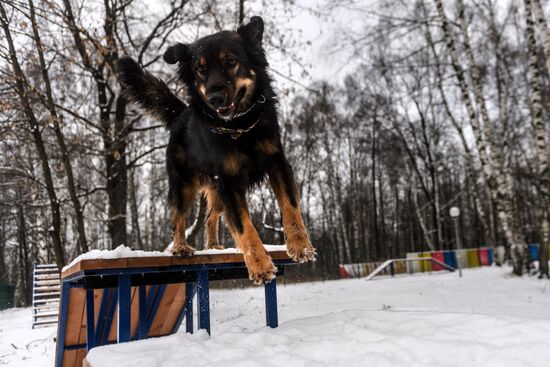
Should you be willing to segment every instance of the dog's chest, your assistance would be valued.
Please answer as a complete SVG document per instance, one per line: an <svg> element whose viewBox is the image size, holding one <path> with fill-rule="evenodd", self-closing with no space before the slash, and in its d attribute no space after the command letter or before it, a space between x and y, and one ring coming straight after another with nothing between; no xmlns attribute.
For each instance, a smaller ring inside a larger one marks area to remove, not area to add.
<svg viewBox="0 0 550 367"><path fill-rule="evenodd" d="M190 162L194 169L209 176L239 176L244 177L249 176L252 171L264 170L265 163L261 156L252 149L253 143L244 140L236 141L227 136L211 136L201 139L196 139L190 142L189 150Z"/></svg>

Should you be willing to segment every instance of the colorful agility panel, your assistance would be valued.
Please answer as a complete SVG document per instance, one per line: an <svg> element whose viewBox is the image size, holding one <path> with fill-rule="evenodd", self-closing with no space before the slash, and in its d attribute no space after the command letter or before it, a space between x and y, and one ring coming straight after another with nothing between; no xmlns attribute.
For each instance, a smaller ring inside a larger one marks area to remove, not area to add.
<svg viewBox="0 0 550 367"><path fill-rule="evenodd" d="M420 261L420 267L422 272L431 272L432 270L432 262L430 261ZM420 253L418 256L422 258L429 258L431 257L431 253L427 252L423 252L425 253Z"/></svg>
<svg viewBox="0 0 550 367"><path fill-rule="evenodd" d="M456 250L455 253L456 253L457 265L459 265L462 269L470 267L469 266L468 258L467 253L467 251L463 249L459 250Z"/></svg>
<svg viewBox="0 0 550 367"><path fill-rule="evenodd" d="M457 264L456 255L454 251L445 251L444 254L444 263L454 268L457 268Z"/></svg>
<svg viewBox="0 0 550 367"><path fill-rule="evenodd" d="M439 261L444 263L445 261L444 256L444 252L442 251L431 252L431 257ZM432 263L433 267L433 270L436 271L444 270L444 268L440 265L436 263Z"/></svg>
<svg viewBox="0 0 550 367"><path fill-rule="evenodd" d="M421 272L421 266L419 261L409 261L411 262L407 262L407 272L410 274L414 273ZM406 257L407 259L420 257L420 253L407 253Z"/></svg>
<svg viewBox="0 0 550 367"><path fill-rule="evenodd" d="M529 253L532 260L538 260L539 258L539 244L529 244L528 247Z"/></svg>
<svg viewBox="0 0 550 367"><path fill-rule="evenodd" d="M470 249L465 252L467 252L468 264L470 268L480 267L480 263L477 249Z"/></svg>
<svg viewBox="0 0 550 367"><path fill-rule="evenodd" d="M479 251L479 260L480 266L490 266L491 264L491 262L489 260L489 249L487 248L480 248Z"/></svg>

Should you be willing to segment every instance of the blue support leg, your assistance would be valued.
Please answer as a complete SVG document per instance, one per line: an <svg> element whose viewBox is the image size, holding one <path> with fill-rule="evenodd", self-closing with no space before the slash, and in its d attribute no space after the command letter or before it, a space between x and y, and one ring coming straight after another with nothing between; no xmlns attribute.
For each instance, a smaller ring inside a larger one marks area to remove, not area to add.
<svg viewBox="0 0 550 367"><path fill-rule="evenodd" d="M276 282L275 278L269 282L265 284L265 294L266 316L266 323L268 327L274 328L278 327L278 320L277 301Z"/></svg>
<svg viewBox="0 0 550 367"><path fill-rule="evenodd" d="M139 286L138 292L139 298L139 311L138 332L137 339L143 339L147 338L148 333L147 322L147 315L146 292L146 286Z"/></svg>
<svg viewBox="0 0 550 367"><path fill-rule="evenodd" d="M197 288L198 296L198 307L199 311L198 318L198 329L205 329L210 335L210 321L209 298L209 285L208 272L207 268L202 270L198 271L198 290Z"/></svg>
<svg viewBox="0 0 550 367"><path fill-rule="evenodd" d="M95 331L94 298L94 289L86 289L86 347L88 351L95 347Z"/></svg>
<svg viewBox="0 0 550 367"><path fill-rule="evenodd" d="M186 283L186 289L185 308L186 330L187 333L193 333L193 303L194 295L196 290L195 288L195 284L191 282Z"/></svg>
<svg viewBox="0 0 550 367"><path fill-rule="evenodd" d="M117 341L118 343L130 341L131 337L131 280L129 274L120 274L118 277L118 325Z"/></svg>
<svg viewBox="0 0 550 367"><path fill-rule="evenodd" d="M67 322L69 301L70 301L70 283L65 281L62 282L60 311L58 325L57 349L56 352L56 367L63 367L63 356L65 348L65 339Z"/></svg>

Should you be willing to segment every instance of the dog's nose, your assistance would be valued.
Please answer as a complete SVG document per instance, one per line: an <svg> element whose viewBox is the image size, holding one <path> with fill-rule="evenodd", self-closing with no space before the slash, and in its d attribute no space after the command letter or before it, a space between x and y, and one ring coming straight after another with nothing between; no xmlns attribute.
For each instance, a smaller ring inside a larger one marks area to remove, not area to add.
<svg viewBox="0 0 550 367"><path fill-rule="evenodd" d="M221 92L219 92L213 94L209 96L208 100L210 104L214 109L218 109L220 107L224 106L225 102L225 93Z"/></svg>

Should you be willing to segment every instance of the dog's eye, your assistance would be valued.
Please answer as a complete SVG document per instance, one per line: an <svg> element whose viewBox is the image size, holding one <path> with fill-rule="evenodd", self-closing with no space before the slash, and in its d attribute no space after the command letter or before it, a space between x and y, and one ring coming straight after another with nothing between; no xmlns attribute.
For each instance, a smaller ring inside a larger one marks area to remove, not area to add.
<svg viewBox="0 0 550 367"><path fill-rule="evenodd" d="M201 74L205 74L207 68L205 64L198 64L196 67L196 69L197 73Z"/></svg>
<svg viewBox="0 0 550 367"><path fill-rule="evenodd" d="M236 58L232 57L227 57L225 60L225 64L229 67L234 67L236 66L238 62Z"/></svg>

